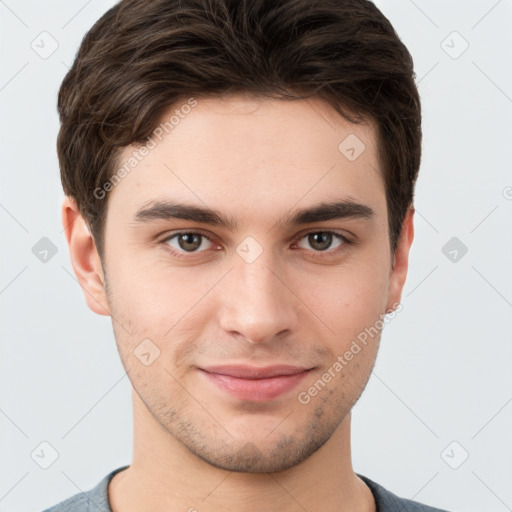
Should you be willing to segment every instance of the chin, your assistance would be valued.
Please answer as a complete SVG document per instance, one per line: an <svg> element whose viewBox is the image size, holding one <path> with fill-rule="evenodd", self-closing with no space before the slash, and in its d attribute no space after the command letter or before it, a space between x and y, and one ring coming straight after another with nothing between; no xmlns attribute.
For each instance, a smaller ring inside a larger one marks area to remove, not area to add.
<svg viewBox="0 0 512 512"><path fill-rule="evenodd" d="M321 432L317 431L313 433L310 429L305 435L297 436L281 435L278 439L274 437L271 441L264 436L260 439L239 440L234 443L228 443L221 445L218 440L207 446L203 443L199 444L193 439L188 439L184 443L188 450L203 461L214 467L232 472L245 473L273 473L287 470L296 466L303 462L319 449L330 438L332 433Z"/></svg>

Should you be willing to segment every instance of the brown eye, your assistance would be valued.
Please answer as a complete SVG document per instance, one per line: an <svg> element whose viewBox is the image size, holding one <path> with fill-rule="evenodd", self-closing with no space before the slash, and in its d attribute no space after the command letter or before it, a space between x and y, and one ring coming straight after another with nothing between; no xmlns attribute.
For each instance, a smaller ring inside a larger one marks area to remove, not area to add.
<svg viewBox="0 0 512 512"><path fill-rule="evenodd" d="M201 245L201 239L200 235L192 233L187 233L178 235L178 243L181 248L186 251L194 251L198 249Z"/></svg>
<svg viewBox="0 0 512 512"><path fill-rule="evenodd" d="M171 246L174 251L181 252L186 252L191 253L196 252L200 249L207 249L211 241L204 235L200 233L188 232L181 232L183 233L178 233L168 238L165 242ZM206 248L204 246L206 242Z"/></svg>
<svg viewBox="0 0 512 512"><path fill-rule="evenodd" d="M346 240L343 236L333 232L325 231L318 232L311 232L300 239L298 246L307 249L312 249L317 252L326 251L330 249L335 249L344 244ZM307 246L301 245L305 239ZM336 245L332 246L334 242Z"/></svg>
<svg viewBox="0 0 512 512"><path fill-rule="evenodd" d="M332 242L332 235L328 233L316 233L308 235L308 241L313 248L320 251L327 250L330 246Z"/></svg>

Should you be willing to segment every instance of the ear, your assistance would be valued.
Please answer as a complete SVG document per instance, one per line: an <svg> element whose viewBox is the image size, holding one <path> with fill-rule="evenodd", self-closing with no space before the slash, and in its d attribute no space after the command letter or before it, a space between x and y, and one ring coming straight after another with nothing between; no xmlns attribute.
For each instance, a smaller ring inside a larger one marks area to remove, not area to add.
<svg viewBox="0 0 512 512"><path fill-rule="evenodd" d="M386 312L392 312L400 302L403 287L406 279L408 268L409 251L414 237L414 228L413 223L414 207L411 205L408 209L404 220L394 256L392 269L390 275L388 293L388 300Z"/></svg>
<svg viewBox="0 0 512 512"><path fill-rule="evenodd" d="M75 201L69 197L64 197L61 210L62 221L69 248L72 266L79 283L83 291L87 304L92 311L101 315L110 315L110 310L104 286L105 281L100 258L94 240L84 219L80 214Z"/></svg>

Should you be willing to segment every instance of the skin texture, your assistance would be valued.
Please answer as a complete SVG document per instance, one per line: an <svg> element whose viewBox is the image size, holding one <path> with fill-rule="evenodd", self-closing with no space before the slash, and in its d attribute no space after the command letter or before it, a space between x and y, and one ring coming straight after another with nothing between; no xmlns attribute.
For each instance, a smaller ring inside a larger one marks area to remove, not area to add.
<svg viewBox="0 0 512 512"><path fill-rule="evenodd" d="M72 199L65 198L62 210L72 263L90 309L101 315L111 315L118 350L133 387L134 429L134 455L131 467L115 476L108 489L113 512L180 510L221 511L234 506L240 511L315 510L329 511L376 510L371 492L352 470L350 447L350 411L366 386L377 356L380 334L373 337L340 371L332 371L334 362L349 349L355 338L398 305L407 272L409 250L413 239L413 207L408 212L394 259L390 253L385 188L379 169L375 131L371 125L352 125L321 100L263 100L239 95L202 99L109 194L105 232L105 251L101 262L92 238ZM199 368L221 364L244 364L261 367L283 363L312 369L296 387L274 399L262 402L238 399L214 386ZM215 210L239 222L235 229L178 219L135 220L135 212L152 202L170 199ZM279 222L295 210L338 200L349 200L369 206L375 214L368 218L331 219L298 226L282 226ZM337 147L351 133L365 143L365 151L352 162ZM180 229L210 236L211 240L199 237L196 252L187 252L172 235ZM328 249L321 251L308 234L333 230L354 242L349 245L334 236ZM306 391L331 368L331 380L306 404L298 400L298 393ZM153 353L160 354L147 366L136 356L143 340ZM262 252L250 263L236 251L252 236L250 250ZM122 165L135 148L126 148L118 164Z"/></svg>

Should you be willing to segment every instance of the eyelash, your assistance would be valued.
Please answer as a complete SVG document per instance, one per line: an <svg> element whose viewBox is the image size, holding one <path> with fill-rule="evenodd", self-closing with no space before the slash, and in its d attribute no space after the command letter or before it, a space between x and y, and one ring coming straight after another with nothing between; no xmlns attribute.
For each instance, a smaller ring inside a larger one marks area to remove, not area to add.
<svg viewBox="0 0 512 512"><path fill-rule="evenodd" d="M343 250L344 247L353 244L354 242L338 232L330 230L314 230L303 234L292 243L295 244L312 234L316 234L320 233L325 234L329 234L339 239L343 244L333 251L326 250L324 251L318 251L312 250L311 256L314 258L325 258L326 256L332 256ZM165 245L167 250L171 252L175 258L188 259L201 252L205 252L208 251L182 252L176 251L175 249L171 248L167 242L180 235L185 234L198 235L205 238L210 242L215 243L210 236L198 231L190 231L185 230L174 232L160 242Z"/></svg>

